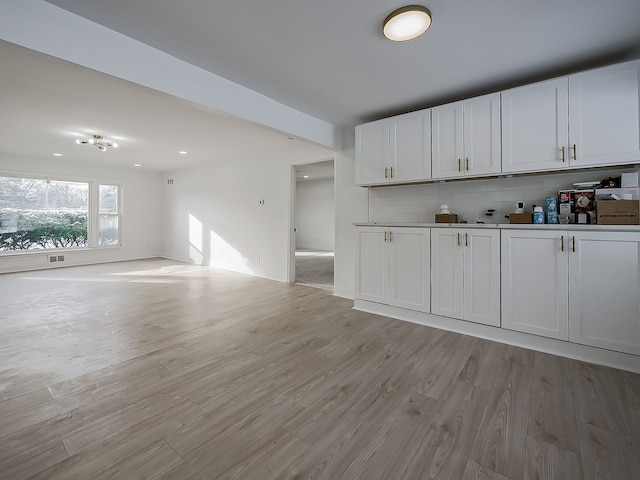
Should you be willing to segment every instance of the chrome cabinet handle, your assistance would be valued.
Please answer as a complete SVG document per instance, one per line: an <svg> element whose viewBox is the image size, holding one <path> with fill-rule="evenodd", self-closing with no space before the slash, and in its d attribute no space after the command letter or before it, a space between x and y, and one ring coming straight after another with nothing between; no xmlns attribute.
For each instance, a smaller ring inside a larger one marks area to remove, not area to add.
<svg viewBox="0 0 640 480"><path fill-rule="evenodd" d="M576 161L577 159L577 145L575 144L574 143L572 148L573 150L573 157Z"/></svg>
<svg viewBox="0 0 640 480"><path fill-rule="evenodd" d="M387 179L388 177L388 167L385 167L385 169L384 178Z"/></svg>
<svg viewBox="0 0 640 480"><path fill-rule="evenodd" d="M561 251L564 252L564 235L562 235L561 238Z"/></svg>
<svg viewBox="0 0 640 480"><path fill-rule="evenodd" d="M565 146L562 146L561 149L561 154L562 162L564 163L566 161L565 152Z"/></svg>

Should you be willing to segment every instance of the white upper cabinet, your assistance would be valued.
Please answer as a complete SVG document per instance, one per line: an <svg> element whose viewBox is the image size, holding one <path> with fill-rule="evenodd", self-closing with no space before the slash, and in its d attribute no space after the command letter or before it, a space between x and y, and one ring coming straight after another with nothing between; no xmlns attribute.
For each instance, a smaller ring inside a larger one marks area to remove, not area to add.
<svg viewBox="0 0 640 480"><path fill-rule="evenodd" d="M555 170L568 167L569 152L567 151L568 139L568 78L561 78L510 89L502 92L502 171L508 173Z"/></svg>
<svg viewBox="0 0 640 480"><path fill-rule="evenodd" d="M500 128L500 94L496 93L432 108L432 178L454 178L466 176L478 176L501 173Z"/></svg>
<svg viewBox="0 0 640 480"><path fill-rule="evenodd" d="M356 183L359 185L372 185L388 183L389 167L389 119L385 119L365 124L356 127Z"/></svg>
<svg viewBox="0 0 640 480"><path fill-rule="evenodd" d="M431 179L431 117L430 110L423 110L360 125L356 127L356 183L363 186L413 182Z"/></svg>
<svg viewBox="0 0 640 480"><path fill-rule="evenodd" d="M599 165L636 163L640 160L640 61L633 61L606 67L600 68L569 76L569 142L568 146L570 165L577 167Z"/></svg>
<svg viewBox="0 0 640 480"><path fill-rule="evenodd" d="M431 178L431 114L429 109L390 118L390 157L389 166L394 169L390 173L389 183L427 180Z"/></svg>
<svg viewBox="0 0 640 480"><path fill-rule="evenodd" d="M432 108L432 174L433 178L445 178L460 177L464 176L462 161L463 154L463 115L462 102L456 102Z"/></svg>
<svg viewBox="0 0 640 480"><path fill-rule="evenodd" d="M631 61L512 89L502 92L502 172L507 173L549 171L561 169L636 163L640 161L640 61Z"/></svg>
<svg viewBox="0 0 640 480"><path fill-rule="evenodd" d="M640 163L640 60L634 60L456 102L356 126L356 183L363 186L418 182L434 179L450 179L516 173L541 172L597 166L619 165Z"/></svg>

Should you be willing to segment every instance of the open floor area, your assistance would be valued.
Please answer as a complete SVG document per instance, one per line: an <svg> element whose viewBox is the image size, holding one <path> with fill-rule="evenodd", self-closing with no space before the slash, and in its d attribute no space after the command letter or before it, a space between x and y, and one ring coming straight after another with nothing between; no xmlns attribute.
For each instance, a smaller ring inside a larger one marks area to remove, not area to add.
<svg viewBox="0 0 640 480"><path fill-rule="evenodd" d="M637 479L640 468L640 375L352 310L353 302L316 288L278 282L161 259L146 260L0 275L0 479L21 479L319 479L336 480L465 479L519 480L524 479Z"/></svg>
<svg viewBox="0 0 640 480"><path fill-rule="evenodd" d="M334 252L329 251L305 249L297 249L295 253L295 270L296 274L295 279L296 283L302 284L333 291L334 285Z"/></svg>

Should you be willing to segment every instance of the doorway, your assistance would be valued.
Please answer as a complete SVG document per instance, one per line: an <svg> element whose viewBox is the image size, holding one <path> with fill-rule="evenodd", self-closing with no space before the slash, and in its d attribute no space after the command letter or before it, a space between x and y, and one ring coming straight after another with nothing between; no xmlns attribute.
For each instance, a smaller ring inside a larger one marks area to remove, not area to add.
<svg viewBox="0 0 640 480"><path fill-rule="evenodd" d="M332 291L334 287L335 216L334 159L292 166L292 225L290 278L292 282Z"/></svg>

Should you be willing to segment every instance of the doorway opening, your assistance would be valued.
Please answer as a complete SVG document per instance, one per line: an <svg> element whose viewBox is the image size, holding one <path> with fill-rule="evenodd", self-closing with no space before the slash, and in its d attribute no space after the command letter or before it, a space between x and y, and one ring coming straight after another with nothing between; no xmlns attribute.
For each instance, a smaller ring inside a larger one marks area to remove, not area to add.
<svg viewBox="0 0 640 480"><path fill-rule="evenodd" d="M292 185L292 224L290 281L301 284L332 291L334 287L335 216L334 159L292 166L292 176L296 185Z"/></svg>

